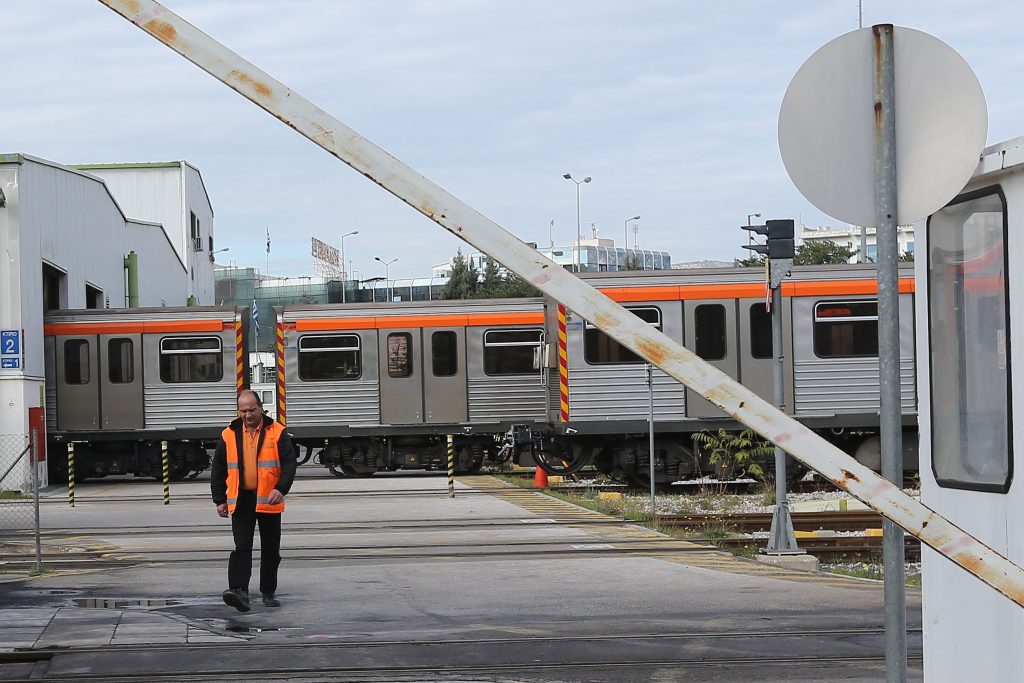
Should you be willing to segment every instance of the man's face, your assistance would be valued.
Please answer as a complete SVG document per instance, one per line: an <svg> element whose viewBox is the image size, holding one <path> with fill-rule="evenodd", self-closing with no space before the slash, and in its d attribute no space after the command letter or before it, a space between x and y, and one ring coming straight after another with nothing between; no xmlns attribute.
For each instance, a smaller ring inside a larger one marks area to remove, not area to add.
<svg viewBox="0 0 1024 683"><path fill-rule="evenodd" d="M262 410L255 397L251 394L247 393L241 395L238 400L238 409L246 428L254 429L262 423L263 414Z"/></svg>

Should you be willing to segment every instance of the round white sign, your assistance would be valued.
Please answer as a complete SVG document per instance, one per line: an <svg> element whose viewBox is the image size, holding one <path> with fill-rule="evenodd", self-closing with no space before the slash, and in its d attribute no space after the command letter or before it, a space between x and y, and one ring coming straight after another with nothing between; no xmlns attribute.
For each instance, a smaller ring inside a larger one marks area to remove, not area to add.
<svg viewBox="0 0 1024 683"><path fill-rule="evenodd" d="M787 172L801 193L820 210L840 220L859 226L875 226L874 101L874 39L871 27L844 34L821 47L801 66L786 91L779 117L779 146ZM987 136L987 108L981 86L969 65L957 52L935 37L910 28L894 28L894 52L897 200L897 224L910 224L938 210L963 189L978 164Z"/></svg>

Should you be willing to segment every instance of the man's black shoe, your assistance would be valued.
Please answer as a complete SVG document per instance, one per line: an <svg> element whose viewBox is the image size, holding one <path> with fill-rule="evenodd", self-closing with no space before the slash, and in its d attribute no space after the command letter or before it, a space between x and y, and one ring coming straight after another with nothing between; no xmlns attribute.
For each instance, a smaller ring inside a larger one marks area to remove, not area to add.
<svg viewBox="0 0 1024 683"><path fill-rule="evenodd" d="M222 597L226 604L233 607L240 612L247 612L251 610L247 592L240 589L229 589L224 592Z"/></svg>
<svg viewBox="0 0 1024 683"><path fill-rule="evenodd" d="M269 607L281 607L281 602L272 594L262 594L262 602L264 606Z"/></svg>

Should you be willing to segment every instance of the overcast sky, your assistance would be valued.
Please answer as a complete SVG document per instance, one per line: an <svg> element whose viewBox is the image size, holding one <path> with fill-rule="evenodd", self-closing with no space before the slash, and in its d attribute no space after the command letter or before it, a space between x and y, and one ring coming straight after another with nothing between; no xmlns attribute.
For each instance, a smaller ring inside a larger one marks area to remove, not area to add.
<svg viewBox="0 0 1024 683"><path fill-rule="evenodd" d="M527 241L546 244L552 219L556 244L570 244L576 234L576 190L562 173L594 177L581 191L584 234L596 223L600 236L623 240L624 220L639 213L639 246L671 252L674 262L741 257L747 214L796 219L810 225L838 225L800 196L785 172L777 147L777 118L783 95L796 70L818 47L858 26L857 0L696 2L679 0L374 0L165 0L168 7ZM390 261L392 277L429 275L431 265L447 260L462 243L100 4L89 0L7 0L4 4L4 103L0 110L0 152L22 152L67 164L186 160L200 168L214 207L216 241L236 263L265 269L265 229L272 233L271 275L311 275L310 236L338 245L340 234L360 230L345 241L346 255L363 278L385 274L374 255ZM989 144L1024 134L1024 53L1019 49L1024 2L918 0L864 0L864 24L893 23L929 32L955 48L976 71L989 103Z"/></svg>

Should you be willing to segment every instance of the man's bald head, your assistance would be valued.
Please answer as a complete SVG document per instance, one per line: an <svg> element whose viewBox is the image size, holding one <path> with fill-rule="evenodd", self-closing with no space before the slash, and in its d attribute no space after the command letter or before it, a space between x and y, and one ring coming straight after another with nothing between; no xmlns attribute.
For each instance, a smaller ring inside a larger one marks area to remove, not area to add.
<svg viewBox="0 0 1024 683"><path fill-rule="evenodd" d="M258 395L254 391L248 390L244 390L239 392L237 400L238 410L245 426L251 429L255 429L261 425L263 420L263 411L262 404Z"/></svg>

